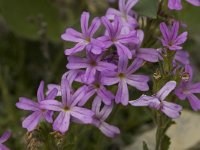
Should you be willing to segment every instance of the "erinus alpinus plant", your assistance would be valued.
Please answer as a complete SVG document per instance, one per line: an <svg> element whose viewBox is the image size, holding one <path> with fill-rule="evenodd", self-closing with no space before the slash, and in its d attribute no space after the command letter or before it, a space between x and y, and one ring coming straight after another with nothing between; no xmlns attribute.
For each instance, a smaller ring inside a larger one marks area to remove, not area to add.
<svg viewBox="0 0 200 150"><path fill-rule="evenodd" d="M189 51L184 51L184 45L189 35L185 24L170 12L177 11L183 9L182 3L185 1L195 6L200 6L200 0L158 0L158 4L157 17L154 19L142 16L135 11L134 7L141 0L118 0L118 9L112 8L108 8L104 16L95 17L89 12L85 11L80 14L80 30L69 26L60 38L67 44L74 44L71 48L63 50L67 59L66 64L67 71L63 74L59 83L48 84L41 80L37 92L37 101L30 98L20 97L15 107L24 110L29 111L30 115L24 118L22 122L22 127L27 129L26 142L28 149L73 149L76 145L77 138L88 138L90 136L80 137L77 128L82 128L82 126L92 126L99 130L98 134L104 134L106 138L117 138L120 134L120 126L114 122L110 123L110 119L118 117L115 112L121 107L128 109L139 109L135 107L146 107L146 115L150 114L157 130L155 135L156 139L155 150L168 150L170 142L166 132L175 122L176 118L181 117L181 111L184 109L180 102L182 100L187 100L194 111L200 110L200 101L197 95L200 91L200 83L193 83L193 70L190 64L189 57ZM8 150L3 144L10 136L10 132L6 132L0 139L0 150ZM144 145L144 149L148 150L148 140ZM137 98L132 99L132 95ZM126 126L125 120L123 125Z"/></svg>

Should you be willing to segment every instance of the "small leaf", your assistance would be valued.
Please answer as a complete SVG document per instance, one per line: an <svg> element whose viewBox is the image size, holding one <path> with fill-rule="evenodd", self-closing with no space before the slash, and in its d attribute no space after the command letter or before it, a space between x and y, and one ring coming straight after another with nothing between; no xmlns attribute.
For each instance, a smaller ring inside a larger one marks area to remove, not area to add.
<svg viewBox="0 0 200 150"><path fill-rule="evenodd" d="M152 18L156 18L157 17L158 3L159 3L158 0L139 0L139 1L134 8L134 9L139 15L148 17Z"/></svg>
<svg viewBox="0 0 200 150"><path fill-rule="evenodd" d="M143 142L143 150L149 150L149 149L146 142L144 140Z"/></svg>

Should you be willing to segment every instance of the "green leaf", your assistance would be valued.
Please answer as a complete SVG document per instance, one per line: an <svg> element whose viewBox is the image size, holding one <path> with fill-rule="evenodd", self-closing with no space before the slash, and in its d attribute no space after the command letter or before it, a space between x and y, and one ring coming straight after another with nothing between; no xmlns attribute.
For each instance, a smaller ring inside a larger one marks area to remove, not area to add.
<svg viewBox="0 0 200 150"><path fill-rule="evenodd" d="M146 142L144 140L143 142L143 150L149 150L149 149Z"/></svg>
<svg viewBox="0 0 200 150"><path fill-rule="evenodd" d="M139 0L139 1L134 8L134 9L139 15L148 17L152 18L156 18L157 17L158 3L159 3L158 0Z"/></svg>
<svg viewBox="0 0 200 150"><path fill-rule="evenodd" d="M59 12L56 7L54 7L50 1L46 0L1 0L0 5L0 12L3 17L7 23L7 24L12 31L18 35L26 38L36 40L40 37L40 33L43 32L40 26L40 24L44 26L47 30L47 37L51 40L56 40L60 39L60 34L62 33L61 26L61 20L59 17Z"/></svg>
<svg viewBox="0 0 200 150"><path fill-rule="evenodd" d="M170 139L166 134L163 138L161 145L161 149L164 150L168 150L171 143Z"/></svg>

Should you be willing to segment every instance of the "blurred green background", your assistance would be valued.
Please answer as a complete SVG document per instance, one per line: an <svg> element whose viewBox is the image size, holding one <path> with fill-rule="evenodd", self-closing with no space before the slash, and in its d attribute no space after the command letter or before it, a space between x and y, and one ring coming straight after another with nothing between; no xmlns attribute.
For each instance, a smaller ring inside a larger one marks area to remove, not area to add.
<svg viewBox="0 0 200 150"><path fill-rule="evenodd" d="M6 144L13 150L27 149L27 139L26 130L21 128L21 120L29 113L16 109L15 104L20 96L34 98L36 95L36 91L40 81L43 80L47 83L59 83L61 75L65 72L66 58L63 53L65 48L72 46L61 40L60 35L64 32L67 27L71 27L79 29L80 22L79 21L82 11L87 11L91 12L92 16L103 16L109 6L117 7L117 3L108 3L107 0L0 0L0 135L6 130L12 130L12 136ZM150 117L143 108L134 108L128 107L124 108L122 107L110 118L110 122L118 126L121 130L121 135L115 139L108 139L93 127L74 125L71 130L67 135L69 140L66 142L68 147L74 147L74 149L89 150L93 149L98 150L116 150L120 147L129 144L133 141L131 137L136 136L145 130L140 126L146 124L151 128L152 124ZM187 30L189 30L189 38L184 47L191 55L190 59L195 67L196 74L200 72L200 13L200 9L184 3L184 9L178 13L172 12L173 15L188 25ZM142 7L137 7L137 9L142 15L149 14L151 18L155 10L153 3L148 4L147 0L140 0L143 2ZM151 5L149 12L142 12ZM196 75L195 80L200 80L200 76ZM73 133L79 134L78 139ZM47 134L46 136L52 136ZM77 132L72 132L74 130Z"/></svg>

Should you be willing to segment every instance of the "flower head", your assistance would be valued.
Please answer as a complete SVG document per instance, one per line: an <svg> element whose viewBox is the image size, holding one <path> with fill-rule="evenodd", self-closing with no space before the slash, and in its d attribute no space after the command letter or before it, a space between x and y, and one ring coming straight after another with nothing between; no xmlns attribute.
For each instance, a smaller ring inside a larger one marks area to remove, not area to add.
<svg viewBox="0 0 200 150"><path fill-rule="evenodd" d="M99 18L94 18L92 22L90 27L88 27L89 20L90 14L87 12L83 12L81 16L81 25L82 33L79 32L71 28L68 28L64 34L61 35L62 39L68 41L77 43L73 48L65 50L65 55L70 55L81 51L85 48L95 54L101 54L104 49L104 44L100 41L93 38L93 37L95 33L98 29L99 28L101 23Z"/></svg>
<svg viewBox="0 0 200 150"><path fill-rule="evenodd" d="M102 58L102 56L100 55L96 55L89 53L88 52L87 58L79 57L76 56L72 56L68 57L68 61L67 68L70 69L81 69L86 68L86 70L83 77L83 82L88 83L88 84L94 82L97 71L101 72L107 70L107 71L111 71L116 69L116 66L114 64L106 62L101 60Z"/></svg>
<svg viewBox="0 0 200 150"><path fill-rule="evenodd" d="M104 121L107 119L111 112L113 108L113 104L109 105L104 105L101 109L101 101L102 101L100 97L96 96L96 97L93 102L92 106L92 110L95 114L93 118L93 120L92 124L98 128L99 128L102 133L108 137L111 137L112 138L119 134L120 134L120 129L115 126L109 124Z"/></svg>
<svg viewBox="0 0 200 150"><path fill-rule="evenodd" d="M42 101L41 103L41 107L44 109L55 111L59 112L59 114L55 120L53 124L53 129L56 131L61 131L59 132L64 133L68 130L71 120L75 121L75 122L87 124L92 122L92 117L94 114L91 110L84 108L76 106L81 99L85 94L85 88L82 87L80 88L72 94L71 92L71 88L67 79L68 78L63 78L61 82L61 88L62 102L60 102L56 100L50 100Z"/></svg>
<svg viewBox="0 0 200 150"><path fill-rule="evenodd" d="M108 19L113 21L115 18L115 16L118 16L121 20L123 25L122 30L121 32L125 34L128 34L130 31L136 29L134 28L138 26L137 20L134 17L134 12L130 9L139 1L137 0L119 0L119 10L113 9L114 8L109 8L107 11L106 16Z"/></svg>
<svg viewBox="0 0 200 150"><path fill-rule="evenodd" d="M170 92L174 90L176 86L176 82L174 81L169 81L154 95L150 96L142 95L139 99L132 101L128 102L132 105L135 106L147 106L154 109L162 111L165 114L169 117L174 119L179 117L180 116L180 112L182 109L182 107L181 106L171 102L166 101L165 99L169 94Z"/></svg>
<svg viewBox="0 0 200 150"><path fill-rule="evenodd" d="M163 38L161 39L162 43L162 45L170 50L178 50L182 49L181 44L182 44L186 41L188 33L186 32L181 33L183 34L178 35L179 27L179 22L175 21L174 21L172 26L171 27L167 27L167 26L164 22L160 24L160 28Z"/></svg>
<svg viewBox="0 0 200 150"><path fill-rule="evenodd" d="M44 93L44 83L45 82L41 81L40 85L37 91L37 98L38 102L35 102L30 99L24 97L20 97L19 100L20 101L16 103L16 106L20 109L32 111L33 113L23 120L22 124L23 128L25 128L29 131L31 131L35 129L41 119L44 119L50 123L54 122L53 121L52 117L53 113L52 111L48 111L40 107L40 103L49 99L54 99L56 96L58 91L55 89L51 90L51 92L49 92L45 98Z"/></svg>
<svg viewBox="0 0 200 150"><path fill-rule="evenodd" d="M102 82L106 85L113 85L118 83L118 88L115 99L116 103L123 103L121 104L126 105L128 104L129 96L128 88L127 84L139 90L144 91L148 91L149 89L148 83L147 82L149 81L149 77L145 75L138 75L132 74L141 67L143 62L141 59L135 59L129 67L128 66L128 60L125 56L124 58L120 57L118 65L118 69L116 71L104 72L102 75Z"/></svg>
<svg viewBox="0 0 200 150"><path fill-rule="evenodd" d="M186 78L182 80L178 87L176 88L175 93L179 98L181 100L189 99L188 100L193 110L198 111L196 110L200 110L200 101L198 97L194 95L200 93L200 82L196 83L192 83L192 75L193 77L192 67L190 65L186 65L184 75L187 76L187 80Z"/></svg>
<svg viewBox="0 0 200 150"><path fill-rule="evenodd" d="M0 138L0 150L9 150L9 148L8 148L4 145L2 144L7 141L11 135L11 133L7 131L7 132L4 133Z"/></svg>
<svg viewBox="0 0 200 150"><path fill-rule="evenodd" d="M116 47L117 51L119 57L124 56L128 57L130 59L132 58L132 54L130 50L125 44L132 43L133 43L137 44L139 41L136 31L134 30L127 34L121 34L122 28L123 26L121 20L120 21L119 17L115 16L115 18L113 22L111 23L106 17L102 17L102 22L106 29L106 34L98 39L105 43L106 47L109 47L113 45Z"/></svg>

